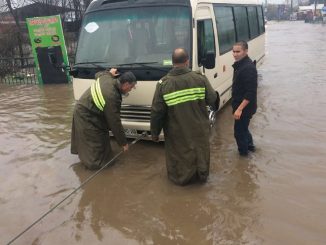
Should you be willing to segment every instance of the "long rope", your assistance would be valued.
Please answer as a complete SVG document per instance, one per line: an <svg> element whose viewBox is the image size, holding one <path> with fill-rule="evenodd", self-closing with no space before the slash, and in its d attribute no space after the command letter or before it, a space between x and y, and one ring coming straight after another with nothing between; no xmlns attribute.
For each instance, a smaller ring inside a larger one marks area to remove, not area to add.
<svg viewBox="0 0 326 245"><path fill-rule="evenodd" d="M107 163L98 170L93 174L90 176L76 188L68 195L53 207L45 213L39 218L25 229L6 244L9 245L11 244L35 225L39 222L50 213L54 210L61 204L71 196L76 193L79 189L85 185L92 179L97 175L104 169L107 167L125 151L122 150L117 154ZM130 143L130 146L135 144L136 143L142 138L147 135L146 134L144 131L140 136Z"/></svg>

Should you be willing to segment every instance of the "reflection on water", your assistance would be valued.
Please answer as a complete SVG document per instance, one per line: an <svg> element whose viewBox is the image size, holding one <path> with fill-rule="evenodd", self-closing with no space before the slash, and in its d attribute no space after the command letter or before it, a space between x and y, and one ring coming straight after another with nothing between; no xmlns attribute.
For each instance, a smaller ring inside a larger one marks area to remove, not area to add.
<svg viewBox="0 0 326 245"><path fill-rule="evenodd" d="M208 184L182 187L173 185L166 177L164 145L150 142L140 142L133 146L127 154L123 154L114 165L106 169L91 181L81 190L18 240L16 244L185 244L251 245L270 244L325 244L326 216L326 129L325 95L326 88L324 64L326 55L325 37L326 26L305 24L301 22L271 22L267 27L266 58L259 70L258 110L250 125L258 150L247 158L238 157L233 134L233 121L229 104L220 112L211 137L211 170ZM70 127L74 102L71 85L37 86L11 86L0 84L0 91L0 218L0 244L5 243L29 225L66 196L92 173L81 166L77 157L70 154ZM114 144L115 152L120 149Z"/></svg>
<svg viewBox="0 0 326 245"><path fill-rule="evenodd" d="M73 102L71 98L71 91L65 86L40 87L32 86L15 86L9 87L2 84L1 93L1 100L0 111L1 117L0 122L1 134L6 140L1 142L3 146L2 150L5 154L13 157L12 162L19 163L24 162L28 159L32 160L39 159L46 160L54 156L56 152L64 148L70 141L69 133L71 128L69 126L71 114L71 105Z"/></svg>
<svg viewBox="0 0 326 245"><path fill-rule="evenodd" d="M73 182L69 179L72 175L67 172L68 161L71 157L67 149L70 144L70 124L73 101L71 87L66 85L46 86L42 87L27 85L15 86L0 84L0 142L1 146L0 157L0 201L1 216L0 223L0 238L1 244L20 232L40 216L41 212L45 212L56 201L51 194L70 187ZM35 235L32 230L21 242L25 244Z"/></svg>

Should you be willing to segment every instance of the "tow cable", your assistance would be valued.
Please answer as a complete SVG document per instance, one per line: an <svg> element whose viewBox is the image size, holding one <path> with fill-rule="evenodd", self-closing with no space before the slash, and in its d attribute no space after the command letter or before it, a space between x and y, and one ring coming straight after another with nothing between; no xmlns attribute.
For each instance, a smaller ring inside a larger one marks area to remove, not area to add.
<svg viewBox="0 0 326 245"><path fill-rule="evenodd" d="M9 245L10 245L30 229L44 218L50 213L53 211L61 204L71 196L76 193L79 189L85 185L92 179L97 175L104 169L106 168L116 159L125 151L121 150L118 154L115 155L112 159L90 176L83 182L77 187L69 194L59 202L53 207L45 213L30 225L20 233L17 235L6 244ZM141 139L146 136L147 136L147 134L144 130L144 132L129 144L129 146L131 146L135 144Z"/></svg>

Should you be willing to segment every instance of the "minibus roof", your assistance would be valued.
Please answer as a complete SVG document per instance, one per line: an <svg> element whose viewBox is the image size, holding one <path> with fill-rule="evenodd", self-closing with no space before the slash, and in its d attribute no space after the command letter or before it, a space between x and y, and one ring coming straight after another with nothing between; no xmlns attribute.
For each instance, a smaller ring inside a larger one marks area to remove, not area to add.
<svg viewBox="0 0 326 245"><path fill-rule="evenodd" d="M189 6L191 5L190 0L93 0L89 6L86 11L86 13L90 12L103 10L106 9L113 9L129 7L138 7L152 5L150 6L174 5Z"/></svg>
<svg viewBox="0 0 326 245"><path fill-rule="evenodd" d="M114 9L130 7L139 7L151 5L149 6L162 6L162 5L166 6L170 5L189 6L195 6L200 3L205 3L209 4L210 3L233 4L262 4L257 0L93 0L90 4L86 11L86 13L90 12L99 11L107 9Z"/></svg>

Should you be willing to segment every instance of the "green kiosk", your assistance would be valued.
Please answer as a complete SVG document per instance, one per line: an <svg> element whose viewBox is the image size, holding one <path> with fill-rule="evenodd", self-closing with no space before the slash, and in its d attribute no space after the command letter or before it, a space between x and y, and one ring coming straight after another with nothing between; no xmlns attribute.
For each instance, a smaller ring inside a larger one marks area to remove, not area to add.
<svg viewBox="0 0 326 245"><path fill-rule="evenodd" d="M69 67L69 63L62 27L60 15L52 16L29 18L26 19L30 38L32 46L32 50L35 62L36 71L39 84L47 84L68 83L70 79L68 72L66 68Z"/></svg>

